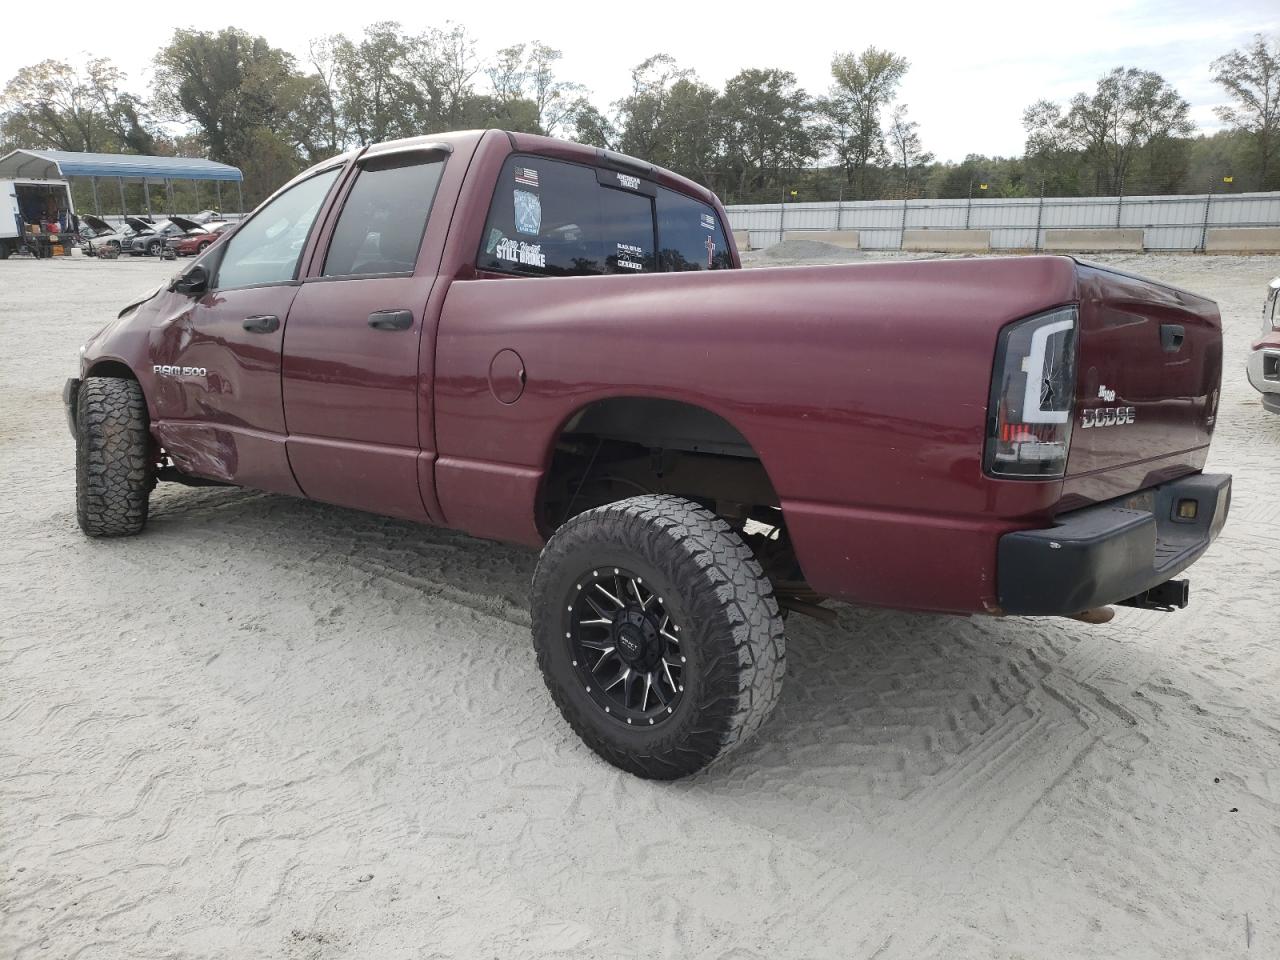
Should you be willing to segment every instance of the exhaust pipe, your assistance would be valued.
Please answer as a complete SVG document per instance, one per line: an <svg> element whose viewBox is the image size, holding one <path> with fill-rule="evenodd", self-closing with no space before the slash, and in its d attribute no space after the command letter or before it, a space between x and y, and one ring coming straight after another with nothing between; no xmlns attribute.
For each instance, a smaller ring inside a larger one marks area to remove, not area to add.
<svg viewBox="0 0 1280 960"><path fill-rule="evenodd" d="M1100 625L1110 622L1115 617L1115 612L1113 608L1108 606L1089 609L1072 615L1068 618L1089 624Z"/></svg>
<svg viewBox="0 0 1280 960"><path fill-rule="evenodd" d="M1139 594L1118 602L1122 605L1142 609L1168 612L1187 607L1189 600L1189 580L1170 580Z"/></svg>

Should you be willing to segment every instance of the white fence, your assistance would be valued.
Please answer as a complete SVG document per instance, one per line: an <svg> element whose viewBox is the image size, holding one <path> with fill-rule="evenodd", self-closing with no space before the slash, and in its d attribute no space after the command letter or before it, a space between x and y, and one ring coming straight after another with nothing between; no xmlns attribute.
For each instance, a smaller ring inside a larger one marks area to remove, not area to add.
<svg viewBox="0 0 1280 960"><path fill-rule="evenodd" d="M1147 250L1203 250L1208 229L1219 227L1280 227L1280 192L1269 193L1091 198L1028 198L791 203L734 205L727 208L732 229L750 231L752 248L765 247L779 241L785 233L808 231L858 231L862 249L899 249L905 230L925 228L991 230L991 249L1038 250L1043 247L1045 229L1143 229Z"/></svg>

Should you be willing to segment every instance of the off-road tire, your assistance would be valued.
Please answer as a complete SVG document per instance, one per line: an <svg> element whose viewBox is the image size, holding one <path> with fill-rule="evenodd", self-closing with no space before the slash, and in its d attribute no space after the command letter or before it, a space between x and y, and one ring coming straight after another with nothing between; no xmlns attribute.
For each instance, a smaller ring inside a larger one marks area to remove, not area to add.
<svg viewBox="0 0 1280 960"><path fill-rule="evenodd" d="M139 533L147 521L149 494L154 485L147 409L141 388L135 380L89 377L82 382L77 395L76 490L78 524L84 533L93 537L127 536Z"/></svg>
<svg viewBox="0 0 1280 960"><path fill-rule="evenodd" d="M547 687L568 723L588 746L613 765L644 778L673 779L693 774L745 742L767 720L779 697L786 665L783 624L771 584L750 549L727 523L700 505L672 495L646 495L598 507L575 516L556 532L542 552L532 583L532 640ZM570 640L572 598L583 577L611 564L635 572L684 626L679 650L689 658L681 692L670 714L654 726L628 725L601 708L576 665Z"/></svg>
<svg viewBox="0 0 1280 960"><path fill-rule="evenodd" d="M0 260L7 260L13 251L13 250L9 244L4 241L0 241Z"/></svg>

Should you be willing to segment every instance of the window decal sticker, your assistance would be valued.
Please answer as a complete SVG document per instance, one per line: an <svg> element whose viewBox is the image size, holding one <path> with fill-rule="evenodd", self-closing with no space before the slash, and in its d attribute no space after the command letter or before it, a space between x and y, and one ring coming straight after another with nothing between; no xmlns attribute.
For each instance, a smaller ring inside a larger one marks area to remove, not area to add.
<svg viewBox="0 0 1280 960"><path fill-rule="evenodd" d="M705 242L707 253L707 269L713 269L714 263L716 245L714 239L708 235Z"/></svg>
<svg viewBox="0 0 1280 960"><path fill-rule="evenodd" d="M632 190L637 190L640 185L640 179L637 177L621 173L616 174L620 186Z"/></svg>
<svg viewBox="0 0 1280 960"><path fill-rule="evenodd" d="M643 264L644 252L639 245L616 242L616 265L622 269L640 271L644 268Z"/></svg>
<svg viewBox="0 0 1280 960"><path fill-rule="evenodd" d="M525 235L536 236L541 232L541 207L539 195L524 190L516 189L514 193L514 213L515 227L517 232Z"/></svg>
<svg viewBox="0 0 1280 960"><path fill-rule="evenodd" d="M497 246L504 238L502 231L496 228L491 228L486 239L485 254L493 254Z"/></svg>
<svg viewBox="0 0 1280 960"><path fill-rule="evenodd" d="M709 213L703 213L701 216L701 224L703 228L711 231L715 231L717 225L714 216Z"/></svg>
<svg viewBox="0 0 1280 960"><path fill-rule="evenodd" d="M504 238L497 242L494 252L498 259L526 266L545 268L546 264L545 254L541 250L541 244L528 244L527 242Z"/></svg>
<svg viewBox="0 0 1280 960"><path fill-rule="evenodd" d="M530 167L517 166L513 168L514 178L516 182L535 189L539 188L539 175L537 170Z"/></svg>

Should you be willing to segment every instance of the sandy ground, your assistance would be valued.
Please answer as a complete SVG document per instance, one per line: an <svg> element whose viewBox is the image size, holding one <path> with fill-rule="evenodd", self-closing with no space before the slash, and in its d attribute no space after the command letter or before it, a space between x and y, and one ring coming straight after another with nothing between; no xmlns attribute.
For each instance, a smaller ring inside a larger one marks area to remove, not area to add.
<svg viewBox="0 0 1280 960"><path fill-rule="evenodd" d="M677 785L640 782L601 763L562 724L534 667L525 609L532 553L365 514L250 492L160 486L146 534L130 541L92 542L79 535L73 516L73 452L58 394L82 341L132 294L171 274L174 265L151 262L0 262L0 525L0 956L8 958L513 958L530 957L867 958L1280 957L1280 635L1274 610L1280 559L1280 417L1266 415L1244 378L1242 357L1279 258L1125 257L1110 262L1217 297L1225 317L1227 370L1211 468L1235 473L1235 508L1222 540L1191 572L1193 606L1173 616L1124 610L1105 628L1064 621L959 619L840 608L837 626L790 620L788 685L777 713L754 743L721 766Z"/></svg>

